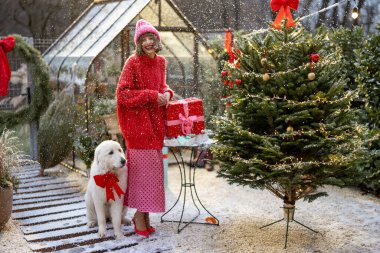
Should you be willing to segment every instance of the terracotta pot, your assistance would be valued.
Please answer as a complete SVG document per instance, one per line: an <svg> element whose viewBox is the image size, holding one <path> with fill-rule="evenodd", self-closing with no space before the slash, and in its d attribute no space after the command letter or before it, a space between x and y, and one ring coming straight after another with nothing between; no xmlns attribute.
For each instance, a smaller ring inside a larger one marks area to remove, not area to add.
<svg viewBox="0 0 380 253"><path fill-rule="evenodd" d="M0 228L2 228L8 221L11 215L13 202L13 188L11 187L1 188L0 186L0 204L1 202L0 209Z"/></svg>
<svg viewBox="0 0 380 253"><path fill-rule="evenodd" d="M105 123L107 128L107 132L110 134L111 134L113 140L116 140L113 138L116 138L116 135L121 133L119 126L117 115L116 112L115 114L103 115L102 117Z"/></svg>

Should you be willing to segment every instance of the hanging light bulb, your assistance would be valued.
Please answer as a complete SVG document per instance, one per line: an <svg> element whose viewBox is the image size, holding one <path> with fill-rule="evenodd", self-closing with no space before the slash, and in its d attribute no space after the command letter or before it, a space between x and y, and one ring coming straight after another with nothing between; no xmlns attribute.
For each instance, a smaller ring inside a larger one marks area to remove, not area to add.
<svg viewBox="0 0 380 253"><path fill-rule="evenodd" d="M359 13L358 8L356 5L354 8L353 6L352 14L351 15L354 20L355 20L359 17Z"/></svg>

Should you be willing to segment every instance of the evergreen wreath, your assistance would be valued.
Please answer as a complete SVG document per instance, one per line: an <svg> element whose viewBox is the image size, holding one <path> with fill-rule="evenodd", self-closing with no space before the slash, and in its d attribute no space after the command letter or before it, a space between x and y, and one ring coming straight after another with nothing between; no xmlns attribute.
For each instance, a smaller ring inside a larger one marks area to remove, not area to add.
<svg viewBox="0 0 380 253"><path fill-rule="evenodd" d="M22 56L31 68L32 80L34 84L34 89L30 105L14 112L8 112L0 111L0 132L5 128L12 128L17 125L39 119L40 117L47 108L51 100L52 94L49 84L49 74L48 67L42 57L40 52L36 49L28 44L20 35L12 35L15 39L15 44L13 52Z"/></svg>

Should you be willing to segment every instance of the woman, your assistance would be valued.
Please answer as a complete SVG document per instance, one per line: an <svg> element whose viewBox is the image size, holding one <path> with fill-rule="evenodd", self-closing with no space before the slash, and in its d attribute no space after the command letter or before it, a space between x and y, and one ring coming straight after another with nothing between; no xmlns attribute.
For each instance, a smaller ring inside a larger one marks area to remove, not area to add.
<svg viewBox="0 0 380 253"><path fill-rule="evenodd" d="M173 96L173 91L166 85L166 61L164 57L156 54L162 49L159 32L145 20L139 20L136 25L135 36L136 51L126 62L119 80L117 91L117 110L120 127L127 146L127 155L128 179L124 205L137 209L133 219L136 234L148 237L150 233L154 233L155 229L150 225L149 212L165 212L164 176L162 151L165 132L164 117L164 111L168 102Z"/></svg>

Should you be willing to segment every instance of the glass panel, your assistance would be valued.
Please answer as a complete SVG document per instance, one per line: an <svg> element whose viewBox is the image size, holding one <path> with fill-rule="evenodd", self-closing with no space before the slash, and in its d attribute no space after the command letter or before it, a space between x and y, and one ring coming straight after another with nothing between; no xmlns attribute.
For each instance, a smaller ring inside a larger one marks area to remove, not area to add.
<svg viewBox="0 0 380 253"><path fill-rule="evenodd" d="M209 123L211 119L211 115L217 115L221 113L223 108L222 103L220 99L223 93L223 85L220 79L220 75L218 69L217 62L209 53L206 47L199 42L199 66L198 77L199 89L198 93L200 97L203 101L203 105L204 109L206 126L210 128Z"/></svg>
<svg viewBox="0 0 380 253"><path fill-rule="evenodd" d="M193 77L194 73L193 62L193 42L194 36L192 33L166 32L161 32L161 40L164 47L160 54L166 57L167 61L167 82L174 91L179 95L183 97L190 97L190 91L189 87L193 86ZM184 41L180 38L186 38Z"/></svg>
<svg viewBox="0 0 380 253"><path fill-rule="evenodd" d="M107 16L104 20L102 20L100 25L97 26L81 45L72 52L71 55L76 56L82 56L89 53L87 52L92 49L93 50L98 51L100 45L102 50L106 45L120 32L123 27L122 27L116 31L110 28L114 27L119 28L118 24L123 24L127 23L123 19L128 17L123 16L127 13L131 15L129 6L132 4L132 1L124 1L120 2L116 5L117 2L110 3L109 5L113 4L115 6L110 6L112 9L112 14ZM108 42L108 43L104 45L104 39L107 39L107 35L111 37ZM88 54L92 56L96 56L96 54ZM114 34L110 34L109 32L115 32Z"/></svg>
<svg viewBox="0 0 380 253"><path fill-rule="evenodd" d="M158 26L158 20L159 22L158 15L158 8L159 4L154 2L157 2L155 1L150 1L150 2L139 14L131 24L133 24L134 27L136 23L139 19L144 19L146 20L154 26Z"/></svg>
<svg viewBox="0 0 380 253"><path fill-rule="evenodd" d="M111 20L110 17L119 17L120 13L122 10L121 8L117 8L120 2L113 2L106 5L105 6L92 21L88 26L83 29L73 41L70 45L68 45L62 53L67 55L68 53L72 56L79 57L83 55L86 51L98 38L102 34L101 31L108 28L111 24L108 22ZM114 12L118 13L119 15L113 15Z"/></svg>
<svg viewBox="0 0 380 253"><path fill-rule="evenodd" d="M53 60L50 65L54 74L58 73L57 80L64 82L70 81L69 71L69 67L73 64L74 61L72 57L79 58L81 55L71 55L72 51L76 49L82 42L87 40L87 38L97 27L109 14L115 7L118 3L109 3L111 4L98 5L101 6L100 10L97 15L93 17L87 25L83 27L75 37L57 54ZM68 56L73 60L69 60L69 62L65 62ZM94 8L98 7L97 4Z"/></svg>
<svg viewBox="0 0 380 253"><path fill-rule="evenodd" d="M63 48L70 43L75 36L83 29L83 27L87 26L89 22L93 19L93 17L97 15L104 5L95 5L85 14L83 16L62 38L51 48L45 57L44 57L48 64L51 59Z"/></svg>
<svg viewBox="0 0 380 253"><path fill-rule="evenodd" d="M91 46L87 52L83 53L83 55L88 57L93 56L93 57L97 55L104 49L105 45L108 45L116 36L118 34L129 24L131 20L150 0L143 0L145 1L140 1L128 6L126 5L121 6L117 8L124 9L124 10L118 18L112 18L110 22L110 26L108 28L106 23L102 25L102 29L95 32L99 35L97 37L94 31L94 37L99 39L93 43L90 42ZM132 1L126 1L128 4L132 3ZM116 16L115 12L111 15ZM107 30L104 29L107 28Z"/></svg>
<svg viewBox="0 0 380 253"><path fill-rule="evenodd" d="M92 19L91 24L81 30L73 40L60 52L56 56L50 64L51 72L59 81L64 83L73 82L80 85L85 85L87 70L95 57L102 52L107 45L121 32L123 28L127 26L131 19L137 15L149 2L149 0L138 1L128 0L126 1L114 2L103 4L95 5L95 7L104 6L98 12L97 16ZM75 66L75 72L73 76L73 69ZM49 59L50 53L49 55L44 59Z"/></svg>
<svg viewBox="0 0 380 253"><path fill-rule="evenodd" d="M177 27L187 27L181 16L177 15L176 11L169 5L167 1L163 0L161 0L162 7L161 8L161 19L162 17L161 24L162 26Z"/></svg>

